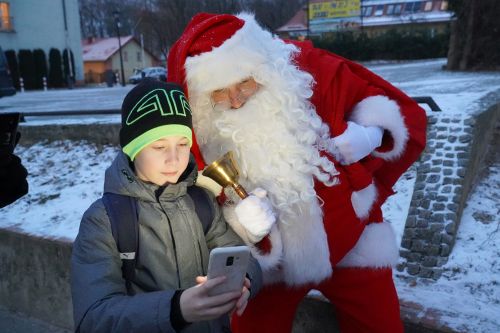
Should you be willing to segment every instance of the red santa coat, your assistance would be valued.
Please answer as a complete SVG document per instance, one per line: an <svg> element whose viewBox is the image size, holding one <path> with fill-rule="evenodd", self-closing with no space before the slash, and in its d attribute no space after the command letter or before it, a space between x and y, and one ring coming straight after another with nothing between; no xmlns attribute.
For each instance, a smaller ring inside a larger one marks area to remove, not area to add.
<svg viewBox="0 0 500 333"><path fill-rule="evenodd" d="M291 228L284 225L273 227L269 236L256 246L249 244L264 270L270 271L280 263L285 273L280 279L294 285L320 281L331 274L331 267L322 270L324 266L388 267L396 262L398 253L391 227L382 221L381 205L392 192L392 186L399 177L417 158L425 146L425 133L426 123L425 112L411 99L387 82L361 66L326 51L314 48L310 42L293 42L300 52L296 52L293 60L300 69L311 74L315 81L311 101L322 120L329 125L332 137L342 134L349 119L363 126L379 126L385 130L383 145L369 156L357 163L347 166L338 165L340 184L330 188L317 182L315 190L323 202L322 209L323 219L319 218L315 221L295 221L296 226ZM169 56L169 79L187 84L187 91L189 95L194 91L212 91L240 81L252 75L252 71L264 61L271 49L280 48L280 44L258 26L252 17L242 16L246 23L220 46L196 56L186 58L187 47L198 35L199 30L195 22L187 28L185 33L187 37L174 45ZM193 149L201 168L203 160L195 144ZM207 41L212 42L212 33L207 33ZM180 68L186 68L186 78ZM203 26L211 22L202 20Z"/></svg>
<svg viewBox="0 0 500 333"><path fill-rule="evenodd" d="M394 239L384 239L391 236L390 226L380 224L365 230L367 225L382 222L381 206L389 196L393 194L392 187L397 180L419 156L425 147L426 125L425 111L409 97L387 82L358 64L321 49L314 48L310 42L292 42L301 49L294 60L300 69L311 74L315 80L311 101L315 107L317 113L330 128L332 137L342 134L346 127L346 120L352 120L361 125L368 126L379 126L385 130L382 146L375 152L358 163L347 166L336 165L339 175L340 184L329 188L316 180L315 189L317 194L323 201L323 222L328 242L331 265L370 267L381 267L393 265L397 259L397 244L385 246ZM273 245L269 238L265 238L259 245L262 251L269 252ZM356 211L352 205L358 206Z"/></svg>

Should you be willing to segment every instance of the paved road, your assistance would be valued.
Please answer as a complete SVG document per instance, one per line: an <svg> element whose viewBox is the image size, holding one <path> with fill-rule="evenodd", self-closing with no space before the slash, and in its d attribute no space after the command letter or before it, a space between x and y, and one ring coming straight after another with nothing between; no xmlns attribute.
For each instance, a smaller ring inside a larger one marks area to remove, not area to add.
<svg viewBox="0 0 500 333"><path fill-rule="evenodd" d="M432 96L444 112L462 112L471 107L477 109L473 102L478 100L489 93L499 93L500 77L497 72L455 72L443 71L442 67L447 63L445 59L428 60L394 63L371 62L364 64L370 69L404 91L411 96ZM104 87L65 89L57 89L46 91L29 91L0 99L0 111L34 112L45 111L67 111L115 109L120 109L124 97L133 85L124 86ZM91 117L81 117L78 121L96 121ZM50 121L54 123L63 120L59 117ZM114 120L120 120L117 115ZM64 121L69 117L65 117Z"/></svg>

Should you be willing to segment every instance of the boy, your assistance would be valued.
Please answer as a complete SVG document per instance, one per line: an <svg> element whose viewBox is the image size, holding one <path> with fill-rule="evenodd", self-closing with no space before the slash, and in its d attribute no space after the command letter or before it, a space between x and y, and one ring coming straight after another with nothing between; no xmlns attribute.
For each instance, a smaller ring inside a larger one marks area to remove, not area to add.
<svg viewBox="0 0 500 333"><path fill-rule="evenodd" d="M127 94L122 105L122 126L120 132L120 143L122 150L105 173L104 192L121 194L134 198L137 203L139 236L137 253L138 259L133 280L128 285L122 276L122 264L112 232L109 218L102 200L98 200L84 213L78 235L74 243L72 258L72 288L75 328L77 332L219 332L229 325L227 313L234 310L238 315L243 312L250 293L250 281L252 296L259 290L261 282L261 268L253 258L250 263L242 292L230 292L211 297L207 295L209 290L225 281L223 277L207 281L206 272L209 251L215 247L239 245L243 242L227 225L212 194L209 194L215 217L206 235L194 209L195 204L186 191L188 186L194 186L197 175L197 166L190 154L192 139L191 111L180 86L149 79L145 79Z"/></svg>

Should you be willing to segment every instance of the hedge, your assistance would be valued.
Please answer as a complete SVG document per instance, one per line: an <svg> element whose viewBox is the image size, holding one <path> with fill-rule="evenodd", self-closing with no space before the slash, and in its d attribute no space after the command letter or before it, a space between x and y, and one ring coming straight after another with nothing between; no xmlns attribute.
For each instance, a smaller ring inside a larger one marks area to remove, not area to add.
<svg viewBox="0 0 500 333"><path fill-rule="evenodd" d="M401 32L393 29L374 37L370 37L362 33L344 32L332 34L321 38L317 37L312 38L314 46L331 51L346 58L360 61L373 60L406 60L432 58L441 58L447 56L449 36L448 32L434 35L428 30L417 30L410 32Z"/></svg>

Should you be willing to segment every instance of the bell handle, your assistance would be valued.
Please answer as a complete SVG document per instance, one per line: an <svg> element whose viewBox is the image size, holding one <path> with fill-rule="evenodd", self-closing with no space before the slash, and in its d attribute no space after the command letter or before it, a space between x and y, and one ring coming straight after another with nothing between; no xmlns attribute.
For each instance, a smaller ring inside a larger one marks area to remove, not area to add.
<svg viewBox="0 0 500 333"><path fill-rule="evenodd" d="M248 197L249 196L245 189L240 185L236 183L232 184L232 185L234 189L241 199L244 199Z"/></svg>

